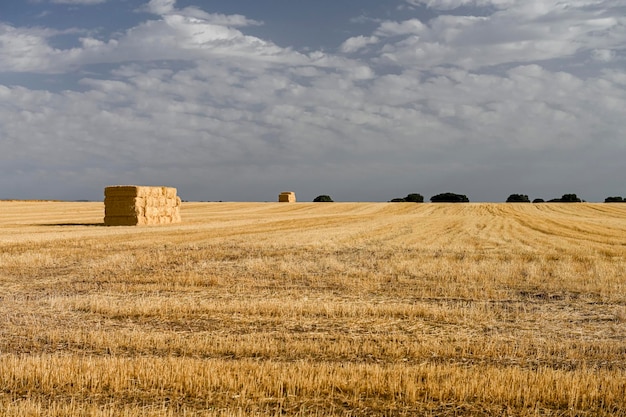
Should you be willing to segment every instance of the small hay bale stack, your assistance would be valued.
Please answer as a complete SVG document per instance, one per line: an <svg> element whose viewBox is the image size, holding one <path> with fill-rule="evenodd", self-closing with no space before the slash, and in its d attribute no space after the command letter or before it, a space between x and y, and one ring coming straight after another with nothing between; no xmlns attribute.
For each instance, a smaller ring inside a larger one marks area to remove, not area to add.
<svg viewBox="0 0 626 417"><path fill-rule="evenodd" d="M114 186L106 187L104 191L105 216L104 223L108 226L124 226L170 224L181 222L180 209L181 201L177 194L177 188L163 187L131 186Z"/></svg>
<svg viewBox="0 0 626 417"><path fill-rule="evenodd" d="M294 203L296 202L296 197L295 192L281 192L278 200L279 202Z"/></svg>

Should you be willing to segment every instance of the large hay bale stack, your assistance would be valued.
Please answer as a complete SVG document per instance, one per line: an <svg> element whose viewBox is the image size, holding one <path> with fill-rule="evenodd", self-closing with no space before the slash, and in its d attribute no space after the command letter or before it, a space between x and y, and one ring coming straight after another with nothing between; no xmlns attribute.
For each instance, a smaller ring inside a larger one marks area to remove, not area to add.
<svg viewBox="0 0 626 417"><path fill-rule="evenodd" d="M124 226L168 224L181 222L180 209L181 201L177 194L176 188L167 187L127 186L114 186L106 187L104 191L105 216L104 223L108 226Z"/></svg>
<svg viewBox="0 0 626 417"><path fill-rule="evenodd" d="M291 203L295 203L296 201L296 197L295 192L283 192L281 193L280 193L278 201L281 202Z"/></svg>

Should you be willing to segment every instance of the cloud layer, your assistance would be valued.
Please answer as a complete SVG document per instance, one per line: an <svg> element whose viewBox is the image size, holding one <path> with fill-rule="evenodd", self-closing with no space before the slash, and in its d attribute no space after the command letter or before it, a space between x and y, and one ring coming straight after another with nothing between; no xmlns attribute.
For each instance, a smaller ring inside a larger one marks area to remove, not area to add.
<svg viewBox="0 0 626 417"><path fill-rule="evenodd" d="M626 127L623 116L626 105L626 16L620 2L583 0L568 2L537 0L408 0L401 19L383 20L369 33L357 33L325 51L299 51L247 34L245 29L263 24L253 18L211 12L197 7L178 8L175 0L152 0L140 9L151 17L134 26L109 35L76 28L57 29L0 22L0 72L26 80L71 79L67 88L34 88L26 81L0 86L0 198L98 198L103 186L120 183L164 184L178 186L184 198L204 200L272 200L282 189L295 189L305 199L329 193L337 200L383 201L415 191L428 195L446 191L462 192L474 200L503 201L511 192L549 198L573 191L590 200L626 192L623 188ZM75 35L76 45L65 48L54 47L54 38ZM88 5L98 1L72 1ZM419 10L431 11L426 19Z"/></svg>

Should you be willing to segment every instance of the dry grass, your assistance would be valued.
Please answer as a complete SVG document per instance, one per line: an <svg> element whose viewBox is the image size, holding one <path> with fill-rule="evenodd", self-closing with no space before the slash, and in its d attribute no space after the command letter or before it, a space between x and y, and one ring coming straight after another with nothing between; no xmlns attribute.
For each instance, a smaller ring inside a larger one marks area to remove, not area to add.
<svg viewBox="0 0 626 417"><path fill-rule="evenodd" d="M3 416L83 416L408 415L496 415L531 416L626 415L626 206L603 204L371 204L183 203L184 223L165 227L101 227L103 207L101 203L0 202L0 409Z"/></svg>

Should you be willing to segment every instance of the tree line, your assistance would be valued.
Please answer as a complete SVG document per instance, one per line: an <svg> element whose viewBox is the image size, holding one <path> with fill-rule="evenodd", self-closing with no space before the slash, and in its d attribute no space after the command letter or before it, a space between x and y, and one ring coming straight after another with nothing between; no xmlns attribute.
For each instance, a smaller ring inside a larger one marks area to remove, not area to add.
<svg viewBox="0 0 626 417"><path fill-rule="evenodd" d="M565 194L560 197L547 200L537 198L532 200L525 194L511 194L506 200L507 203L542 203L546 202L575 203L585 202L575 194ZM466 203L471 201L466 195L448 192L431 196L430 201L434 203ZM409 193L406 197L398 198L392 198L389 202L399 203L403 202L424 203L424 196L418 193ZM612 196L605 199L604 203L626 203L626 198L619 196ZM312 200L315 202L333 202L333 199L328 195L321 195Z"/></svg>

